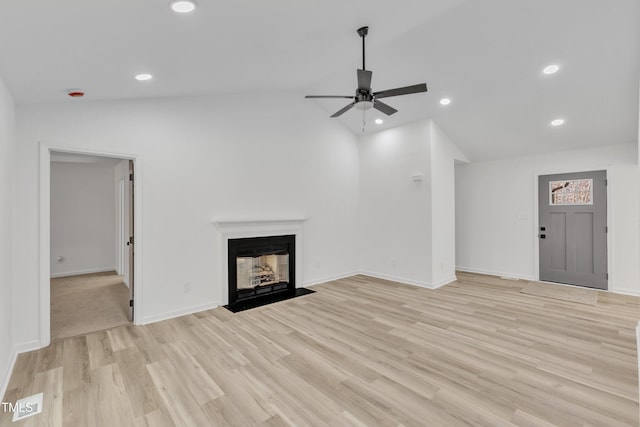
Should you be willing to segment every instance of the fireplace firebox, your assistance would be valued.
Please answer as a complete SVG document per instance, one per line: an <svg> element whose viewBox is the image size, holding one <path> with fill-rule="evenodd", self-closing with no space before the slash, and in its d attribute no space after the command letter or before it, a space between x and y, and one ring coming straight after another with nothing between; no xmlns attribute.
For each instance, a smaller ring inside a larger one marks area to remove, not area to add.
<svg viewBox="0 0 640 427"><path fill-rule="evenodd" d="M295 254L295 235L276 236L228 239L228 278L229 300L227 308L234 312L313 292L303 288L296 289Z"/></svg>

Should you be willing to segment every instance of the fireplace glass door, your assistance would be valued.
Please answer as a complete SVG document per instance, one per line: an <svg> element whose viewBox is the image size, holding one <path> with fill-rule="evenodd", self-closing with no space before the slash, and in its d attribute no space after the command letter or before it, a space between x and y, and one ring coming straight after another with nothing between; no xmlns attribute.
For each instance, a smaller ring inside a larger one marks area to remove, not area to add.
<svg viewBox="0 0 640 427"><path fill-rule="evenodd" d="M261 287L272 286L284 283L285 289L289 279L289 253L272 254L255 257L243 257L239 256L236 258L237 268L237 286L238 290L251 288L252 289Z"/></svg>
<svg viewBox="0 0 640 427"><path fill-rule="evenodd" d="M270 294L286 292L295 292L295 235L229 239L229 304L254 298L265 297Z"/></svg>

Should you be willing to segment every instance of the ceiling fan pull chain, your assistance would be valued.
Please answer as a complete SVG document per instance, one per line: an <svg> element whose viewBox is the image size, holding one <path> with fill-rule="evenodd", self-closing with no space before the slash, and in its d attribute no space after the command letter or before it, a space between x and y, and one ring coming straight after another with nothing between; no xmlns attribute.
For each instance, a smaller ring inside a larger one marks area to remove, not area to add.
<svg viewBox="0 0 640 427"><path fill-rule="evenodd" d="M366 120L365 110L362 110L363 119L362 120L362 130L363 134L365 132Z"/></svg>

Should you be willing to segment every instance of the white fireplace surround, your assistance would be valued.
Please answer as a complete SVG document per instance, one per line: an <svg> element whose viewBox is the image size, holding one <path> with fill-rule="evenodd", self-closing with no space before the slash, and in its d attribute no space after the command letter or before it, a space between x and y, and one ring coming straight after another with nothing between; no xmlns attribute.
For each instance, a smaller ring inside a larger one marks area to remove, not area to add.
<svg viewBox="0 0 640 427"><path fill-rule="evenodd" d="M217 231L218 267L219 287L220 291L219 300L223 306L228 304L228 241L229 239L276 236L285 235L295 235L295 240L296 253L295 260L296 282L296 287L301 287L303 282L302 265L302 255L303 249L302 244L303 230L306 219L302 218L287 218L285 219L218 219L213 221Z"/></svg>

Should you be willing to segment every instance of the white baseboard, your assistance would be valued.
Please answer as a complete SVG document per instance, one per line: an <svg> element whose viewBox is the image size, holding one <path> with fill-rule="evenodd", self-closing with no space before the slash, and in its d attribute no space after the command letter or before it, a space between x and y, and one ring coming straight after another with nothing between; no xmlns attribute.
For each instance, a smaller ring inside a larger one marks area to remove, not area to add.
<svg viewBox="0 0 640 427"><path fill-rule="evenodd" d="M302 286L305 287L311 287L320 284L351 277L360 274L356 271L352 271L350 272L344 273L317 279L312 279L304 282Z"/></svg>
<svg viewBox="0 0 640 427"><path fill-rule="evenodd" d="M430 289L434 289L438 287L443 285L444 283L436 285L428 282L422 281L417 281L412 279L408 279L403 277L397 276L381 273L369 271L360 271L359 274L376 278L386 280L388 280L401 283Z"/></svg>
<svg viewBox="0 0 640 427"><path fill-rule="evenodd" d="M101 268L82 270L66 272L53 273L49 276L52 278L64 277L81 275L88 274L116 271L116 267L105 267Z"/></svg>
<svg viewBox="0 0 640 427"><path fill-rule="evenodd" d="M307 282L302 286L308 287L332 281L359 275L363 275L381 279L393 281L414 286L424 287L430 289L436 289L440 287L453 282L458 279L454 276L432 283L424 282L381 273L366 271L353 271L319 279L314 279Z"/></svg>
<svg viewBox="0 0 640 427"><path fill-rule="evenodd" d="M531 281L536 281L535 277L531 276L523 275L515 273L486 270L479 269L460 266L456 266L456 270L459 271L487 275L501 277L519 279Z"/></svg>
<svg viewBox="0 0 640 427"><path fill-rule="evenodd" d="M182 308L178 310L166 312L154 315L148 316L143 318L141 323L142 325L156 322L170 319L194 313L208 310L213 309L221 305L217 302L211 302L207 303L198 305Z"/></svg>
<svg viewBox="0 0 640 427"><path fill-rule="evenodd" d="M457 281L457 277L455 275L450 277L431 284L431 289L436 289L453 282Z"/></svg>
<svg viewBox="0 0 640 427"><path fill-rule="evenodd" d="M539 281L543 283L548 283L558 285L573 286L575 285L568 285L560 283L551 282L547 282L541 281L531 276L521 275L512 273L492 271L456 266L456 270L465 272L481 274L500 277L508 278L512 278L525 280L532 281ZM617 288L613 289L603 290L606 292L635 296L640 296L640 290L636 289L626 289Z"/></svg>
<svg viewBox="0 0 640 427"><path fill-rule="evenodd" d="M31 341L14 345L12 348L8 364L2 373L2 382L0 385L0 400L4 401L4 397L17 359L17 356L21 353L36 350L41 348L39 341L35 340L36 341Z"/></svg>
<svg viewBox="0 0 640 427"><path fill-rule="evenodd" d="M627 295L634 296L640 296L640 290L634 289L609 289L609 292Z"/></svg>

